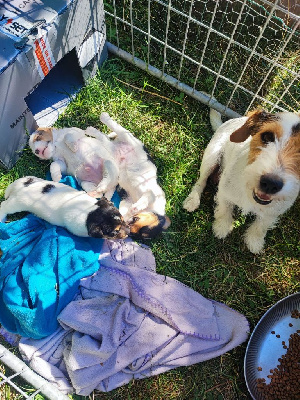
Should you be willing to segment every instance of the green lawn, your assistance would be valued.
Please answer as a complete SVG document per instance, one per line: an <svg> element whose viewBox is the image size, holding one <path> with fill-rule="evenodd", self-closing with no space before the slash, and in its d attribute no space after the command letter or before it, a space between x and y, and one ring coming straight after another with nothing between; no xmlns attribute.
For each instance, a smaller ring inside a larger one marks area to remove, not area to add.
<svg viewBox="0 0 300 400"><path fill-rule="evenodd" d="M268 233L264 252L256 257L246 249L242 237L251 219L236 215L236 227L230 236L223 241L215 238L212 233L212 226L215 188L209 185L205 190L200 208L191 214L182 209L182 203L197 178L202 153L212 134L209 122L208 108L185 96L157 80L117 59L108 60L99 73L77 96L57 122L58 127L73 126L84 128L90 125L103 129L98 116L105 110L122 125L130 130L144 142L157 166L159 181L165 191L167 199L167 212L172 222L170 228L157 239L147 242L152 249L156 259L158 272L175 278L188 285L206 297L224 303L245 315L248 319L252 330L265 311L278 300L299 290L299 254L299 201L285 214L276 228ZM250 399L243 377L243 361L246 343L221 357L189 367L182 367L156 377L134 382L107 394L95 392L91 399L149 400L168 399L225 399ZM12 171L0 170L0 195L3 199L4 190L8 184L19 177L27 175L45 176L50 164L39 160L27 148ZM84 399L73 395L73 399Z"/></svg>

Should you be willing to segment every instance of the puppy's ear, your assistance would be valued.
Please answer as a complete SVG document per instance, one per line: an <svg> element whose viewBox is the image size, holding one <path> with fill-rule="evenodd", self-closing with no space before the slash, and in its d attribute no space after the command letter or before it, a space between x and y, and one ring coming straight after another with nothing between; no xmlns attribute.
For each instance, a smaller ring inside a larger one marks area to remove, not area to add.
<svg viewBox="0 0 300 400"><path fill-rule="evenodd" d="M167 228L171 225L171 221L169 217L167 216L162 217L164 218L164 222L162 226L163 231L164 230L169 229Z"/></svg>
<svg viewBox="0 0 300 400"><path fill-rule="evenodd" d="M251 132L248 126L247 125L247 121L244 125L235 131L230 135L230 141L236 143L240 143L245 141L251 134Z"/></svg>
<svg viewBox="0 0 300 400"><path fill-rule="evenodd" d="M274 115L263 110L256 110L247 114L248 118L245 123L245 124L231 134L230 139L231 142L240 143L245 141L250 135L253 136L259 129L262 125L264 123L274 120Z"/></svg>
<svg viewBox="0 0 300 400"><path fill-rule="evenodd" d="M36 135L33 138L33 142L38 141L42 141L40 140L47 141L53 141L52 127L40 127L35 131L34 135Z"/></svg>

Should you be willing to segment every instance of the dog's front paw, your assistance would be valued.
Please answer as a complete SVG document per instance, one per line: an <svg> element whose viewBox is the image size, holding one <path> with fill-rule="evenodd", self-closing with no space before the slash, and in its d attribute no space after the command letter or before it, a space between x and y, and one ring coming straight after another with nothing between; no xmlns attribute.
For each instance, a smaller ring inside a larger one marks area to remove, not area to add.
<svg viewBox="0 0 300 400"><path fill-rule="evenodd" d="M246 232L244 238L244 240L249 250L254 254L258 254L263 250L264 246L264 237L258 236L256 232L253 232L253 231L250 226Z"/></svg>
<svg viewBox="0 0 300 400"><path fill-rule="evenodd" d="M222 239L224 238L232 231L233 227L233 219L231 218L220 218L215 220L213 224L213 231L216 237L220 239Z"/></svg>
<svg viewBox="0 0 300 400"><path fill-rule="evenodd" d="M7 215L3 213L0 213L0 223L5 223L7 218Z"/></svg>
<svg viewBox="0 0 300 400"><path fill-rule="evenodd" d="M78 146L77 142L68 142L67 144L70 150L74 153L76 153L77 152L79 147Z"/></svg>
<svg viewBox="0 0 300 400"><path fill-rule="evenodd" d="M140 204L135 203L137 204L132 205L128 211L128 214L132 216L142 211L146 208L148 207L144 207Z"/></svg>
<svg viewBox="0 0 300 400"><path fill-rule="evenodd" d="M114 139L118 136L117 135L115 132L112 132L107 135L109 137L107 138Z"/></svg>
<svg viewBox="0 0 300 400"><path fill-rule="evenodd" d="M149 205L149 201L148 196L142 196L137 202L133 204L132 205L129 212L133 215L142 211L146 209Z"/></svg>
<svg viewBox="0 0 300 400"><path fill-rule="evenodd" d="M199 193L193 192L192 191L184 201L183 204L183 208L190 212L191 212L198 208L200 204L200 198L198 194Z"/></svg>
<svg viewBox="0 0 300 400"><path fill-rule="evenodd" d="M103 194L102 192L98 192L98 190L95 190L87 192L88 195L94 198L100 198L104 195Z"/></svg>
<svg viewBox="0 0 300 400"><path fill-rule="evenodd" d="M59 182L62 178L62 174L57 172L53 172L52 174L51 172L51 177L54 182Z"/></svg>
<svg viewBox="0 0 300 400"><path fill-rule="evenodd" d="M106 192L109 188L109 186L107 182L100 182L96 188L96 190L98 193L102 193L102 194Z"/></svg>

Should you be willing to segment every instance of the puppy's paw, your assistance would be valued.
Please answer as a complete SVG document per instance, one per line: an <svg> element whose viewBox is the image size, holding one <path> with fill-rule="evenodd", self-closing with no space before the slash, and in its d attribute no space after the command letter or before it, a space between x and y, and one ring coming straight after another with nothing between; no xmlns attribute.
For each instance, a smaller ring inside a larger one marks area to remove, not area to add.
<svg viewBox="0 0 300 400"><path fill-rule="evenodd" d="M117 135L115 132L112 132L107 135L109 137L107 138L114 139L118 136Z"/></svg>
<svg viewBox="0 0 300 400"><path fill-rule="evenodd" d="M191 212L198 208L200 204L200 198L198 194L199 193L193 192L192 191L184 201L183 204L183 208L190 212Z"/></svg>
<svg viewBox="0 0 300 400"><path fill-rule="evenodd" d="M61 173L53 172L51 173L51 177L54 182L58 182L62 179L62 175Z"/></svg>
<svg viewBox="0 0 300 400"><path fill-rule="evenodd" d="M87 192L88 195L94 198L101 198L103 196L103 192L98 192L98 190L95 190Z"/></svg>
<svg viewBox="0 0 300 400"><path fill-rule="evenodd" d="M78 150L78 146L77 142L68 142L67 144L70 150L74 153L76 153Z"/></svg>
<svg viewBox="0 0 300 400"><path fill-rule="evenodd" d="M105 193L109 188L109 183L106 181L101 181L96 188L96 191L99 193Z"/></svg>
<svg viewBox="0 0 300 400"><path fill-rule="evenodd" d="M142 211L146 209L149 205L149 199L146 197L141 197L137 202L132 205L130 209L130 213L133 215Z"/></svg>
<svg viewBox="0 0 300 400"><path fill-rule="evenodd" d="M5 223L7 218L7 215L2 213L0 213L0 223Z"/></svg>
<svg viewBox="0 0 300 400"><path fill-rule="evenodd" d="M216 237L220 239L222 239L224 238L232 231L233 227L233 219L231 218L220 218L215 220L213 224L213 231Z"/></svg>
<svg viewBox="0 0 300 400"><path fill-rule="evenodd" d="M264 237L259 236L254 232L251 230L251 226L246 232L244 238L244 240L250 252L254 253L252 254L257 254L261 253L264 247Z"/></svg>
<svg viewBox="0 0 300 400"><path fill-rule="evenodd" d="M146 208L140 207L138 204L138 207L135 203L128 211L128 215L132 216L140 212L140 211L144 211L142 210Z"/></svg>

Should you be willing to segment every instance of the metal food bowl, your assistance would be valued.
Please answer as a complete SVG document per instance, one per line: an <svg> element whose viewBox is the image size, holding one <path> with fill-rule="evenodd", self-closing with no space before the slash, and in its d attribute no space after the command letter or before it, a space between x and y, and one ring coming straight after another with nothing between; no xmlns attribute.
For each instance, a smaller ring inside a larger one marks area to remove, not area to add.
<svg viewBox="0 0 300 400"><path fill-rule="evenodd" d="M291 312L294 310L300 310L300 292L291 295L279 301L266 312L260 320L253 331L248 343L244 360L244 373L245 379L249 392L254 400L263 400L263 394L257 389L257 378L265 378L266 384L270 383L271 379L268 377L270 370L275 368L278 364L278 360L287 350L283 348L283 340L287 345L290 335L300 329L300 319L291 318Z"/></svg>

